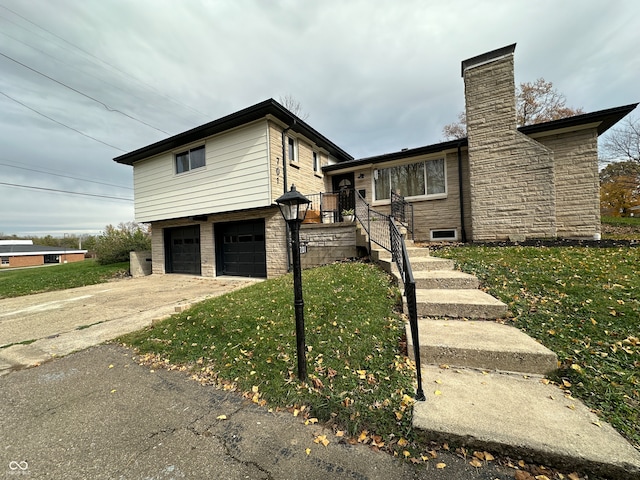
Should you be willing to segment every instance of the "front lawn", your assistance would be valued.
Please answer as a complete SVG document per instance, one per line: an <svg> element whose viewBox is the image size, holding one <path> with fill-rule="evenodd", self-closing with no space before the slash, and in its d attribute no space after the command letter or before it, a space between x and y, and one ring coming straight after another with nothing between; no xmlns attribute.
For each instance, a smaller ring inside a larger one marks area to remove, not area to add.
<svg viewBox="0 0 640 480"><path fill-rule="evenodd" d="M465 246L443 248L433 254L454 259L464 271L475 274L489 292L509 305L513 324L538 340L557 354L561 365L555 380L597 412L636 445L640 445L640 339L640 248L628 247L605 248L587 247L520 247Z"/></svg>
<svg viewBox="0 0 640 480"><path fill-rule="evenodd" d="M625 240L640 240L640 217L602 217L602 239Z"/></svg>
<svg viewBox="0 0 640 480"><path fill-rule="evenodd" d="M109 265L99 265L93 259L80 262L20 269L6 269L0 270L0 298L7 298L78 287L106 282L113 278L128 274L129 262Z"/></svg>
<svg viewBox="0 0 640 480"><path fill-rule="evenodd" d="M394 309L399 303L399 291L390 285L389 277L372 264L352 263L331 265L303 271L307 355L309 381L303 385L296 378L297 366L292 276L288 275L256 284L235 292L199 303L190 309L145 329L122 338L123 343L134 346L147 364L190 371L195 380L242 392L255 403L288 409L312 422L324 422L337 433L353 436L381 447L404 446L411 429L411 410L415 366L400 352L404 328Z"/></svg>

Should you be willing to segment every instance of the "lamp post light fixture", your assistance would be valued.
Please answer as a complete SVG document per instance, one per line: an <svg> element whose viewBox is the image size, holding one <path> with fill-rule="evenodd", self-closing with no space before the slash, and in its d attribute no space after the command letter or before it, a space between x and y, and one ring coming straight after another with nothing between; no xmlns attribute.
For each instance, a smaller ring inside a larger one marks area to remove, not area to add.
<svg viewBox="0 0 640 480"><path fill-rule="evenodd" d="M299 232L301 224L311 201L303 195L296 191L295 185L292 185L290 190L274 201L278 204L278 205L291 233L291 244L293 267L294 293L294 304L296 327L296 341L297 351L298 373L299 380L303 381L307 381L306 349L305 342L304 319L304 305L302 287Z"/></svg>

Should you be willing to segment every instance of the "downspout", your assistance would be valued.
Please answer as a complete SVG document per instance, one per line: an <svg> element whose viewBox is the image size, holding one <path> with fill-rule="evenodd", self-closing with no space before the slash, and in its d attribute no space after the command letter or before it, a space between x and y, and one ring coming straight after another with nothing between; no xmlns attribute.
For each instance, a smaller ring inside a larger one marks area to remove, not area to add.
<svg viewBox="0 0 640 480"><path fill-rule="evenodd" d="M281 137L282 139L282 157L283 179L283 192L285 195L288 191L287 164L286 153L286 133L290 130L292 126L296 124L296 119L294 118L292 124L284 129L283 129ZM285 221L286 226L285 231L285 237L287 256L287 271L290 272L292 268L291 249L290 250L291 240L291 233L289 229L288 225Z"/></svg>
<svg viewBox="0 0 640 480"><path fill-rule="evenodd" d="M296 124L296 120L294 117L293 123L282 131L282 156L283 166L282 164L283 170L283 193L287 194L288 190L287 166L286 151L286 146L287 146L285 141L287 132Z"/></svg>
<svg viewBox="0 0 640 480"><path fill-rule="evenodd" d="M465 224L464 219L464 209L463 186L462 161L462 157L461 148L462 141L459 141L457 147L458 172L459 188L460 216L461 226L461 240L464 244L467 241L466 236Z"/></svg>

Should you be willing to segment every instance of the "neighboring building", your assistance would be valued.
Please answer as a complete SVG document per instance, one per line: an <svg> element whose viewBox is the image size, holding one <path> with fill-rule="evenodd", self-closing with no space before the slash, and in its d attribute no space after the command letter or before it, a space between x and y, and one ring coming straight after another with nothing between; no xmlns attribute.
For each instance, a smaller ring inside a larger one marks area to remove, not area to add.
<svg viewBox="0 0 640 480"><path fill-rule="evenodd" d="M34 245L32 240L0 240L0 268L15 267L23 267L38 266L46 264L53 264L83 261L87 252L86 250L75 249Z"/></svg>
<svg viewBox="0 0 640 480"><path fill-rule="evenodd" d="M519 128L516 124L514 61L515 44L462 62L468 132L467 138L357 160L271 99L236 113L113 159L134 168L136 221L152 223L153 273L192 273L207 276L230 275L272 277L287 271L286 227L274 202L292 183L305 195L335 191L357 191L376 209L389 213L391 190L404 196L414 207L413 234L416 241L445 240L485 241L534 238L576 237L593 239L600 237L599 185L596 138L634 109L635 104ZM321 222L340 218L339 209L329 218L315 218Z"/></svg>

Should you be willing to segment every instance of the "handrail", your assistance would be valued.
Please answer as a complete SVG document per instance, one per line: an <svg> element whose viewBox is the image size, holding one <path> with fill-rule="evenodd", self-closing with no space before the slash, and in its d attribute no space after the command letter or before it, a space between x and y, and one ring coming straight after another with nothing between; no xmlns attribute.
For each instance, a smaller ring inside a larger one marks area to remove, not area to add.
<svg viewBox="0 0 640 480"><path fill-rule="evenodd" d="M355 214L357 219L368 234L369 242L374 242L390 252L393 260L398 268L404 287L404 295L406 299L416 367L417 387L415 398L419 401L424 401L425 397L422 385L418 328L418 322L416 292L416 287L405 242L392 217L383 214L372 209L359 192L356 192L356 203Z"/></svg>
<svg viewBox="0 0 640 480"><path fill-rule="evenodd" d="M403 196L391 191L391 216L403 224L403 225L411 235L412 240L414 237L414 230L413 226L414 224L413 205L405 200Z"/></svg>

